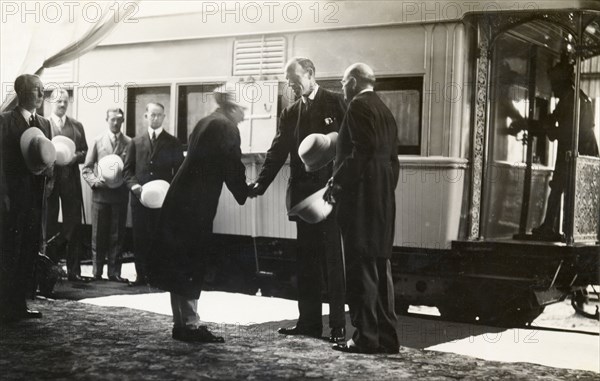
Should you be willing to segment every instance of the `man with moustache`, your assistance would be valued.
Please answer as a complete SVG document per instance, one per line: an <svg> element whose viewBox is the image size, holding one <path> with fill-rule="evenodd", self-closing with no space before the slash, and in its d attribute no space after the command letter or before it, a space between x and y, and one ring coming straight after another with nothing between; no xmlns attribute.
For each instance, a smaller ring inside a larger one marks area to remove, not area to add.
<svg viewBox="0 0 600 381"><path fill-rule="evenodd" d="M394 236L395 212L395 190L399 175L397 125L391 112L374 91L375 77L372 69L367 64L357 63L346 68L342 81L344 96L349 103L347 111L338 136L334 171L324 198L332 203L337 203L337 219L342 233L346 266L348 302L352 324L357 329L347 343L334 344L333 349L352 353L398 353L399 345L396 329L397 317L395 313L393 285L390 262Z"/></svg>
<svg viewBox="0 0 600 381"><path fill-rule="evenodd" d="M286 66L286 77L298 100L282 112L277 132L257 180L251 187L249 197L254 197L263 194L274 179L289 155L291 173L287 190L287 205L288 210L304 199L325 186L332 173L332 163L314 172L307 172L298 154L298 148L304 138L313 133L325 134L338 131L344 112L344 104L341 96L319 87L316 81L315 67L312 61L306 58L293 58ZM326 278L330 309L329 323L331 330L329 338L331 342L345 342L345 305L344 274L339 231L334 217L332 216L317 224L309 224L295 217L289 218L297 223L297 273L299 318L295 327L279 329L279 333L287 335L303 335L320 338L322 333L322 310L321 291L322 279Z"/></svg>
<svg viewBox="0 0 600 381"><path fill-rule="evenodd" d="M69 104L69 96L67 91L63 89L55 89L50 98L54 102L52 113L50 117L52 136L64 136L72 140L75 144L76 150L71 162L64 166L55 166L55 182L53 191L48 200L47 237L52 237L59 233L58 223L59 205L59 198L62 211L62 228L54 243L51 247L58 252L66 251L66 256L68 280L73 281L82 281L80 265L81 238L82 193L79 164L84 162L88 149L84 129L80 122L66 115ZM58 253L53 253L53 259L57 259Z"/></svg>
<svg viewBox="0 0 600 381"><path fill-rule="evenodd" d="M92 190L92 214L91 218L92 230L92 250L93 276L94 280L101 280L103 275L103 269L106 258L108 259L108 280L119 282L127 282L121 276L121 267L120 256L122 252L126 226L127 212L127 202L129 198L129 191L124 183L118 188L109 188L100 177L95 169L99 160L108 155L116 155L125 161L127 147L132 139L122 133L121 129L124 119L124 112L119 108L111 108L106 111L106 121L108 125L109 132L96 138L87 156L82 172L84 178Z"/></svg>
<svg viewBox="0 0 600 381"><path fill-rule="evenodd" d="M36 109L40 108L43 102L43 83L37 75L24 74L16 78L14 85L18 100L18 105L14 110L0 114L0 128L2 145L0 151L3 172L2 185L4 196L1 219L0 246L0 321L13 321L41 317L41 312L28 309L26 299L33 289L33 275L35 262L40 247L42 202L44 195L44 179L53 177L53 166L48 167L43 173L32 173L27 166L20 147L21 136L30 127L41 129L46 137L50 137L50 124L48 120L37 114Z"/></svg>
<svg viewBox="0 0 600 381"><path fill-rule="evenodd" d="M134 257L137 276L136 281L130 284L136 286L148 284L147 262L152 242L157 226L160 209L151 209L144 206L140 201L143 185L154 180L164 180L170 183L177 172L183 160L183 147L175 137L163 130L162 125L166 115L164 106L156 101L147 104L144 116L148 124L147 132L133 139L128 148L124 165L124 176L126 184L135 197L131 197L131 202L134 243Z"/></svg>

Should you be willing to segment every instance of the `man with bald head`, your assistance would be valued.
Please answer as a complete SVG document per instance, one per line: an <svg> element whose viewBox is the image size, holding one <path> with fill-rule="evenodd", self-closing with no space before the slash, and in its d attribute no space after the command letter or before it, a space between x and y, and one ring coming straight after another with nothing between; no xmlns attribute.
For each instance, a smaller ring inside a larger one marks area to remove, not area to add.
<svg viewBox="0 0 600 381"><path fill-rule="evenodd" d="M44 177L53 177L53 168L50 167L41 174L34 174L28 168L20 148L20 139L25 130L32 127L40 129L46 137L50 138L50 122L35 111L43 105L43 83L37 75L24 74L16 78L14 86L18 101L18 105L14 110L0 114L0 129L2 145L0 149L2 172L3 205L0 217L2 219L0 237L0 321L11 321L41 317L41 312L27 309L26 298L34 292L33 271L40 246L42 201L44 193Z"/></svg>
<svg viewBox="0 0 600 381"><path fill-rule="evenodd" d="M309 135L315 133L326 134L338 131L343 118L345 106L341 95L323 89L317 84L315 66L311 60L299 57L289 61L286 67L286 77L297 98L295 102L281 113L277 134L272 143L256 183L252 185L249 197L263 194L274 179L290 155L290 177L288 183L286 202L288 210L307 197L325 186L332 173L332 163L312 172L307 172L298 154L299 144ZM297 223L297 275L299 318L295 327L283 327L277 332L287 335L302 335L320 338L322 333L322 284L326 284L330 308L329 322L331 333L329 338L331 342L345 342L345 296L343 267L339 229L333 216L317 224L309 224L295 217L289 218Z"/></svg>
<svg viewBox="0 0 600 381"><path fill-rule="evenodd" d="M399 174L397 125L391 112L374 91L375 77L372 69L367 64L357 63L347 68L342 79L344 95L349 105L337 139L335 166L324 199L337 204L337 220L342 233L346 263L346 289L352 324L356 329L351 339L346 343L333 345L335 350L357 353L397 353L400 349L396 330L397 318L394 307L394 295L390 261L394 236L395 212L395 190Z"/></svg>
<svg viewBox="0 0 600 381"><path fill-rule="evenodd" d="M64 89L57 89L52 92L50 100L54 106L50 117L52 136L64 136L75 142L75 154L70 162L63 166L55 166L55 183L53 191L48 200L48 227L47 236L52 237L58 234L52 248L53 253L49 253L55 260L64 252L66 256L68 280L73 281L82 281L80 268L82 201L81 177L79 165L84 162L88 149L83 125L78 121L66 115L69 104L69 93ZM62 230L58 228L59 198L62 211Z"/></svg>

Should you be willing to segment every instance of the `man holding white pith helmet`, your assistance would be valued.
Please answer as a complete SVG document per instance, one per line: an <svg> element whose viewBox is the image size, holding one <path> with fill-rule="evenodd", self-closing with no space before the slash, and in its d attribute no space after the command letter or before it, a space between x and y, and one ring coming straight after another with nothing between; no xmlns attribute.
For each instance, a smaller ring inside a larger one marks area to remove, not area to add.
<svg viewBox="0 0 600 381"><path fill-rule="evenodd" d="M285 335L302 335L320 338L322 333L321 288L322 278L326 279L330 310L329 324L331 329L330 342L345 342L345 297L344 274L339 230L332 215L318 223L319 218L303 219L292 212L301 207L307 198L324 187L332 173L332 165L330 161L321 162L317 159L305 166L302 162L298 151L304 139L314 134L337 133L344 114L344 103L341 96L319 87L316 81L314 63L306 58L293 58L286 66L286 77L298 100L282 112L277 132L257 180L251 187L249 197L254 197L263 194L274 179L289 155L291 172L288 184L286 201L290 219L296 222L297 230L297 270L299 318L295 327L282 327L278 332ZM324 137L321 142L324 146L332 146L330 137Z"/></svg>
<svg viewBox="0 0 600 381"><path fill-rule="evenodd" d="M63 89L55 89L52 93L50 99L53 104L53 109L50 119L53 141L57 149L57 159L55 167L55 182L53 190L48 200L47 231L47 238L55 237L54 243L49 244L49 255L56 260L61 256L63 250L66 254L67 272L69 281L82 281L80 267L82 204L82 193L79 164L83 164L88 150L84 128L80 122L66 115L69 104L69 93ZM59 198L62 211L62 230L58 228Z"/></svg>
<svg viewBox="0 0 600 381"><path fill-rule="evenodd" d="M127 147L131 139L122 133L121 129L124 119L124 112L119 108L107 109L106 120L110 131L96 138L87 156L82 172L83 177L92 189L92 248L93 276L95 280L102 280L104 262L108 258L108 279L114 281L122 281L120 257L124 241L127 213L127 202L129 198L129 192L123 182L122 169Z"/></svg>
<svg viewBox="0 0 600 381"><path fill-rule="evenodd" d="M156 101L147 104L144 117L147 122L148 127L146 132L134 138L129 145L124 166L124 177L127 186L135 197L131 197L131 203L134 245L134 257L137 277L135 282L131 283L132 286L140 286L148 284L148 274L147 263L152 242L157 227L160 210L159 205L148 204L143 189L149 187L156 187L155 180L162 180L170 183L177 172L184 158L182 146L178 139L164 130L162 126L166 115L164 106Z"/></svg>

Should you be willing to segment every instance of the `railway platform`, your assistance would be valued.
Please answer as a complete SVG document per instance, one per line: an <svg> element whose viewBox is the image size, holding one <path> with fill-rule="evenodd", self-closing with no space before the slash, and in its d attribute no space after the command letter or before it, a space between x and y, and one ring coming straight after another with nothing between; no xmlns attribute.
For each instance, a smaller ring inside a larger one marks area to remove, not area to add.
<svg viewBox="0 0 600 381"><path fill-rule="evenodd" d="M463 380L598 380L598 369L587 370L562 368L531 363L527 357L502 359L502 355L546 351L550 357L549 347L557 346L559 354L584 361L578 350L585 350L585 344L577 341L582 335L569 334L551 342L544 334L526 330L510 331L500 328L444 322L409 316L401 316L398 329L402 345L399 355L373 355L345 354L331 350L328 341L299 337L285 337L276 333L278 327L292 324L296 311L296 301L214 291L203 293L200 302L200 317L226 340L225 344L192 344L171 340L171 318L168 314L168 294L153 290L141 290L149 293L115 295L76 300L38 298L30 303L30 307L42 311L44 318L0 326L0 380L41 379L80 380L150 380L257 379L396 380L400 379ZM484 351L496 352L501 361L492 361L479 358ZM598 336L583 335L588 347L597 349ZM471 353L465 354L447 347L462 342Z"/></svg>

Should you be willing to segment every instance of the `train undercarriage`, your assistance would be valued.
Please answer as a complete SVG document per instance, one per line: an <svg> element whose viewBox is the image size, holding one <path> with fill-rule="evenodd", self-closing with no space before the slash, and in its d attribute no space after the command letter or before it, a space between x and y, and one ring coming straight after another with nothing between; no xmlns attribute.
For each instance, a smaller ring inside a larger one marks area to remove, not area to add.
<svg viewBox="0 0 600 381"><path fill-rule="evenodd" d="M395 279L396 305L397 313L405 313L411 304L429 305L437 307L442 317L448 320L506 326L522 326L530 323L543 312L545 306L561 301L570 295L584 295L588 285L600 283L600 248L599 244L567 246L561 243L498 240L494 241L453 241L451 250L416 250L396 252L392 262Z"/></svg>

